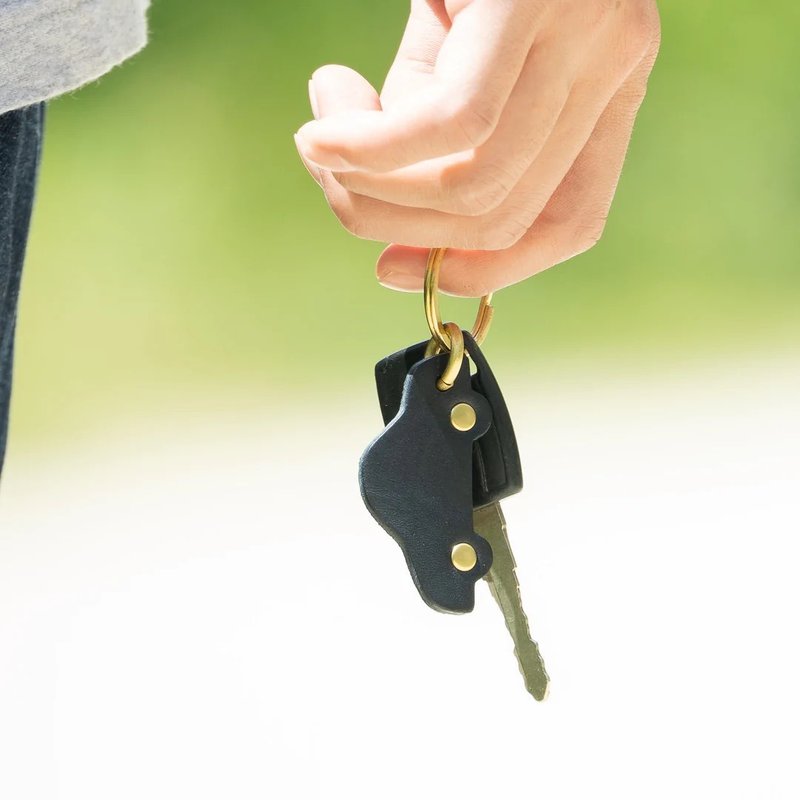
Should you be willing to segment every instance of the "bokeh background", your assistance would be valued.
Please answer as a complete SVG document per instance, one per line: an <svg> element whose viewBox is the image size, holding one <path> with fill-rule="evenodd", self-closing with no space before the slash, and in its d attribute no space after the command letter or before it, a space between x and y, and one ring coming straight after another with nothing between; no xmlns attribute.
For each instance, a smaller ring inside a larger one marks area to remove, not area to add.
<svg viewBox="0 0 800 800"><path fill-rule="evenodd" d="M377 359L426 335L420 297L381 289L372 272L380 244L355 240L341 229L296 157L291 135L308 117L307 78L323 62L347 63L379 85L399 39L407 4L314 0L286 3L155 0L147 51L91 87L52 103L21 306L11 438L0 505L0 796L12 799L264 798L605 797L617 799L798 798L799 646L797 642L800 408L800 95L800 6L790 0L663 3L663 43L605 235L594 250L497 295L495 324L485 348L515 416L527 490L504 504L527 607L554 683L548 703L538 707L524 694L499 614L481 584L474 614L459 618L433 614L419 600L396 548L361 505L356 480L358 454L380 428L371 369ZM446 300L445 315L469 322L474 302Z"/></svg>
<svg viewBox="0 0 800 800"><path fill-rule="evenodd" d="M310 115L305 84L313 69L326 62L347 63L379 86L402 31L406 4L315 0L295 4L161 0L152 8L152 42L144 53L96 85L51 104L42 177L22 301L11 458L39 440L49 441L170 403L305 401L312 385L322 380L329 392L363 391L373 361L425 334L418 298L391 293L375 284L372 270L380 245L354 240L340 228L297 159L291 135ZM605 236L595 250L497 296L497 321L490 343L491 360L534 372L539 364L582 356L641 366L770 346L792 350L800 334L800 225L797 76L800 61L794 39L800 12L789 0L770 3L770 12L757 13L743 0L725 6L703 0L664 7L663 44ZM473 305L459 303L447 308L466 323Z"/></svg>

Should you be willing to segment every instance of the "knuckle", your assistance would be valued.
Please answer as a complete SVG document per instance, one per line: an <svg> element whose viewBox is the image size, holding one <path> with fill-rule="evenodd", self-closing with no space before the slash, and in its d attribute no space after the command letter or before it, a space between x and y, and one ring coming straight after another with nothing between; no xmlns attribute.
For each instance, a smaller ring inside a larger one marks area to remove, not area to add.
<svg viewBox="0 0 800 800"><path fill-rule="evenodd" d="M466 201L476 215L484 214L494 210L506 200L514 187L515 183L511 176L503 169L485 169L471 178L467 183L464 190L464 196Z"/></svg>
<svg viewBox="0 0 800 800"><path fill-rule="evenodd" d="M445 119L451 131L451 138L450 145L455 151L479 147L484 144L494 130L500 113L492 104L481 98L468 98L452 105L450 109L445 112Z"/></svg>
<svg viewBox="0 0 800 800"><path fill-rule="evenodd" d="M467 167L442 176L442 192L457 213L467 216L480 216L493 211L507 199L516 182L514 175L500 165L483 165L471 164Z"/></svg>
<svg viewBox="0 0 800 800"><path fill-rule="evenodd" d="M491 221L491 223L481 227L481 229L476 235L479 244L472 249L489 250L504 250L514 246L528 232L529 224L518 214L510 214L501 216Z"/></svg>
<svg viewBox="0 0 800 800"><path fill-rule="evenodd" d="M529 230L529 223L521 219L511 219L504 224L499 228L498 237L500 246L496 249L507 249L517 244Z"/></svg>
<svg viewBox="0 0 800 800"><path fill-rule="evenodd" d="M574 0L570 4L570 10L575 10L584 6L587 20L594 28L598 28L604 24L608 19L614 16L615 12L619 12L622 4L621 0L595 0L587 5L581 0Z"/></svg>
<svg viewBox="0 0 800 800"><path fill-rule="evenodd" d="M653 0L635 0L628 3L628 12L626 16L626 27L628 43L631 48L643 53L647 51L653 44L660 42L660 20L657 7Z"/></svg>
<svg viewBox="0 0 800 800"><path fill-rule="evenodd" d="M613 63L616 69L623 75L627 74L651 54L654 62L660 39L660 20L655 0L602 0L606 10L613 15L609 29L611 40L614 44Z"/></svg>
<svg viewBox="0 0 800 800"><path fill-rule="evenodd" d="M573 221L569 228L568 238L571 251L576 255L586 252L595 246L601 239L605 229L608 213L607 209L599 209L585 212L579 217Z"/></svg>

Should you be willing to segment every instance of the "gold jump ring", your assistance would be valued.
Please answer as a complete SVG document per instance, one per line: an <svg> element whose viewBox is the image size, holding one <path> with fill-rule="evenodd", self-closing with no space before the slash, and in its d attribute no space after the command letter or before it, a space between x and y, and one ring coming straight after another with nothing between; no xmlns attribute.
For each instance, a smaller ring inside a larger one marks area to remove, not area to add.
<svg viewBox="0 0 800 800"><path fill-rule="evenodd" d="M448 361L441 375L437 381L437 388L441 391L446 391L452 388L460 372L465 352L464 334L455 322L448 322L443 325L445 332L451 344L449 351ZM426 357L430 357L440 351L440 347L433 337L426 349Z"/></svg>
<svg viewBox="0 0 800 800"><path fill-rule="evenodd" d="M442 321L439 309L438 292L439 274L446 248L433 248L430 252L427 263L424 287L424 305L427 322L433 337L441 348L445 350L452 350L446 324ZM494 309L491 305L492 292L481 298L475 322L472 331L472 335L477 344L481 345L485 339L492 321Z"/></svg>

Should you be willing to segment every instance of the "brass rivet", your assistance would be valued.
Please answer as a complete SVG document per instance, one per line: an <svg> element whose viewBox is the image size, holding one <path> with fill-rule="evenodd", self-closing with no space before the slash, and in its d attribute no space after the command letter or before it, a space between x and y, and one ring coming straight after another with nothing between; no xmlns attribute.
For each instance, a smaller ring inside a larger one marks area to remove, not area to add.
<svg viewBox="0 0 800 800"><path fill-rule="evenodd" d="M455 545L451 552L451 559L454 566L457 570L464 572L469 572L477 565L477 555L475 550L470 544L462 542Z"/></svg>
<svg viewBox="0 0 800 800"><path fill-rule="evenodd" d="M456 429L463 432L471 430L476 425L476 413L472 406L466 403L459 403L452 408L450 416L452 426Z"/></svg>

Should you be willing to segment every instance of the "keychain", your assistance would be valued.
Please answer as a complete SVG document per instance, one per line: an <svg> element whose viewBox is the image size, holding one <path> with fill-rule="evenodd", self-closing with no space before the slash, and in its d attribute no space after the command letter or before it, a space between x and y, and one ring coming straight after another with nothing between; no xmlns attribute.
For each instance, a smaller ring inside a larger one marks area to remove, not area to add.
<svg viewBox="0 0 800 800"><path fill-rule="evenodd" d="M438 279L445 249L432 249L427 264L424 289L425 314L433 338L386 357L376 365L375 374L381 412L386 428L363 453L358 473L363 500L374 518L399 544L416 587L425 602L437 611L459 614L473 611L476 581L484 577L503 614L527 690L539 701L547 696L549 681L537 644L532 639L523 607L500 501L522 490L522 474L514 430L502 394L480 347L492 322L491 294L482 298L472 334L463 331L453 322L442 323L438 303Z"/></svg>

